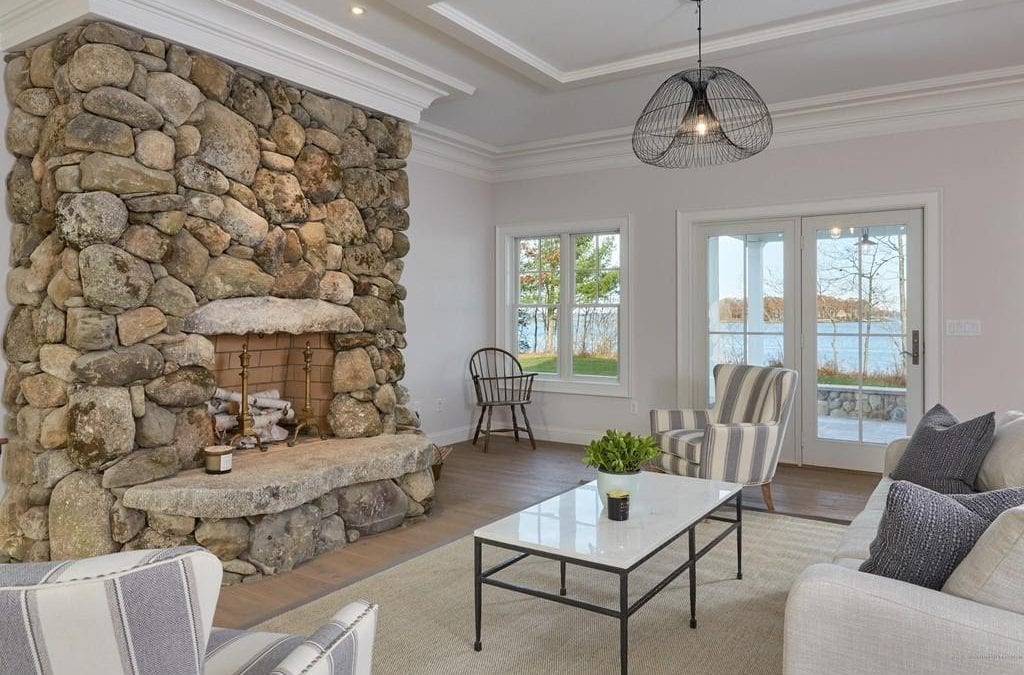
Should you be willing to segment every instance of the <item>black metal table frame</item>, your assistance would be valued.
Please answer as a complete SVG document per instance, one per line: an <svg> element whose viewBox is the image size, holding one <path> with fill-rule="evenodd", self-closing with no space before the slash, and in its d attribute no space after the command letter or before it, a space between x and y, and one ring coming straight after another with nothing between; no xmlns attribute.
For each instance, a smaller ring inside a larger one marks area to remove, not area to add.
<svg viewBox="0 0 1024 675"><path fill-rule="evenodd" d="M735 530L737 546L737 579L742 579L742 491L738 491L735 496L718 505L694 521L692 525L671 537L629 568L619 568L474 536L475 636L474 650L482 651L482 585L488 585L575 607L618 619L620 623L620 665L622 675L628 674L628 618L685 571L689 570L690 608L690 628L696 629L696 562ZM619 608L615 609L567 597L566 582L566 569L568 564L609 572L619 577ZM629 574L684 535L688 535L688 559L632 604L629 604ZM561 587L559 595L491 578L495 574L531 556L559 561ZM713 520L731 524L698 552L696 548L695 533L697 524L704 520ZM518 554L486 570L482 569L482 544L514 551ZM718 510L734 501L736 515L734 519L713 515Z"/></svg>

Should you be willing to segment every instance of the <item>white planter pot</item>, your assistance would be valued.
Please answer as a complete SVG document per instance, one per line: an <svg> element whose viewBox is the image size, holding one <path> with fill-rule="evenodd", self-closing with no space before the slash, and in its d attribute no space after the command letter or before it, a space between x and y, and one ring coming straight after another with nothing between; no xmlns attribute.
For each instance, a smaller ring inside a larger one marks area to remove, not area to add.
<svg viewBox="0 0 1024 675"><path fill-rule="evenodd" d="M597 487L603 506L607 509L607 492L615 490L623 490L629 493L631 500L635 498L638 489L640 472L627 473L623 474L598 471Z"/></svg>

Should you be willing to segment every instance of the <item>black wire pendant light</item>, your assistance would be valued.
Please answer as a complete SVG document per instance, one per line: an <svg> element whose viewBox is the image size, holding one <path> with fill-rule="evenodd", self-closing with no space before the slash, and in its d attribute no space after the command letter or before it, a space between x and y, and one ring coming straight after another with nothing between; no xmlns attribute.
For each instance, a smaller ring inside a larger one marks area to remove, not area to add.
<svg viewBox="0 0 1024 675"><path fill-rule="evenodd" d="M698 68L685 70L670 77L659 87L637 120L632 139L634 153L643 163L666 168L684 168L709 166L746 159L764 150L771 140L773 129L771 115L765 102L748 82L733 71L720 67L704 67L702 63L702 29L701 0L694 0L698 8Z"/></svg>

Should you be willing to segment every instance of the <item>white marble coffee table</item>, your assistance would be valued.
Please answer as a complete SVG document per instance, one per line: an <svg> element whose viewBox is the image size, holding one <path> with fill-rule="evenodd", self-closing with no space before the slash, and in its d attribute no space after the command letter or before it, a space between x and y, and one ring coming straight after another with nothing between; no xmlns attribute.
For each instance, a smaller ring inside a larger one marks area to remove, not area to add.
<svg viewBox="0 0 1024 675"><path fill-rule="evenodd" d="M482 585L489 585L565 604L619 619L621 673L628 673L628 618L686 570L690 573L690 628L696 628L696 562L735 530L737 546L737 578L742 580L742 484L723 482L644 472L641 476L637 494L631 496L629 521L610 521L604 513L595 482L586 484L478 529L474 532L475 554L475 590L476 650L481 651ZM577 565L613 573L619 577L619 608L610 608L567 597L566 582L566 565ZM689 536L689 554L683 563L633 603L629 603L629 573L685 534ZM494 575L531 555L560 562L561 588L559 595L495 579ZM695 529L705 518L729 523L728 527L700 550L696 550ZM482 570L481 553L484 544L517 552L515 556L486 570ZM729 501L735 502L735 519L711 515Z"/></svg>

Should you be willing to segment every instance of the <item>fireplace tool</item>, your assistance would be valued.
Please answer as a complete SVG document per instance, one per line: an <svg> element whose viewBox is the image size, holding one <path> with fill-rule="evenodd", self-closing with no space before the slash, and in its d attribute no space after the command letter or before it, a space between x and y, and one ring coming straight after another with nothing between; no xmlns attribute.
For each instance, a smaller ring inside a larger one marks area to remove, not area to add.
<svg viewBox="0 0 1024 675"><path fill-rule="evenodd" d="M303 368L305 373L305 398L303 407L299 414L298 423L294 430L294 434L292 438L288 443L289 447L293 447L297 442L300 433L304 428L308 430L315 430L317 436L322 440L326 439L326 435L322 434L311 405L311 381L312 359L313 352L311 347L311 343L307 341L303 352L304 362Z"/></svg>
<svg viewBox="0 0 1024 675"><path fill-rule="evenodd" d="M261 452L266 452L267 448L263 444L259 435L253 428L253 419L249 409L249 390L248 385L250 356L248 347L249 339L248 334L243 344L241 354L239 355L241 366L241 398L238 415L238 433L233 436L229 442L230 446L242 447L242 440L252 439Z"/></svg>

